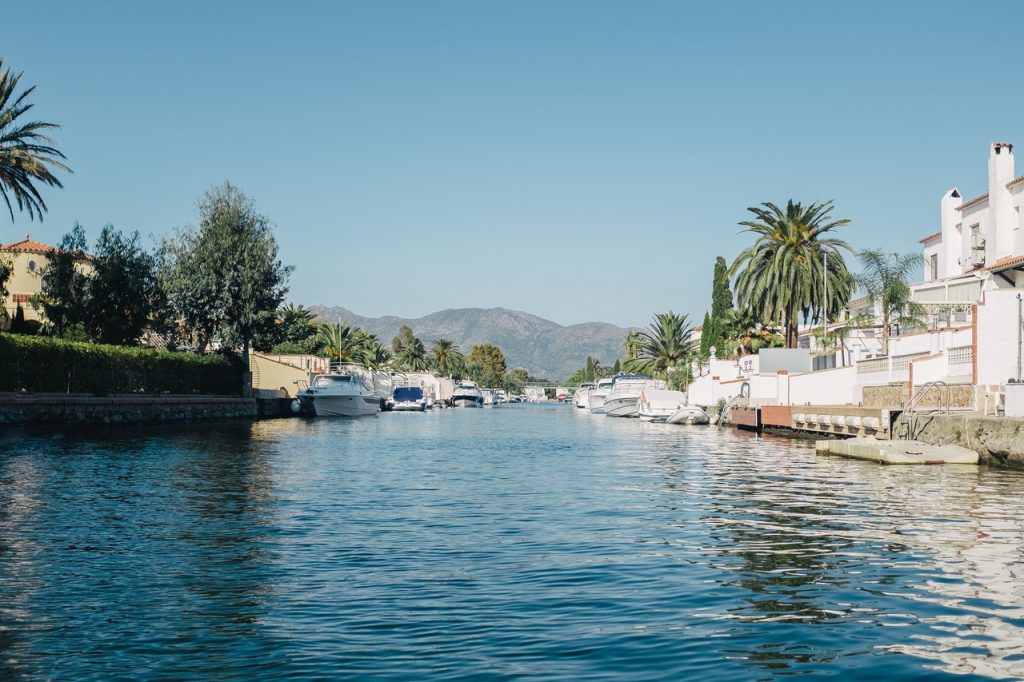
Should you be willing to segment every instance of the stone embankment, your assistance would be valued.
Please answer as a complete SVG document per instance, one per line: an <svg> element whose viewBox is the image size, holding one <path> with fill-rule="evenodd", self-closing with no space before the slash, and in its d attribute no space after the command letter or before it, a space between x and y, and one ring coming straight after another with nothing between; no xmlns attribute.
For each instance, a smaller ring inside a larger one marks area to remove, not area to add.
<svg viewBox="0 0 1024 682"><path fill-rule="evenodd" d="M917 414L912 418L908 432L911 438L930 444L939 445L952 444L962 446L977 452L980 458L980 463L1005 466L1024 467L1024 419L966 414ZM894 430L907 428L907 416L901 415Z"/></svg>
<svg viewBox="0 0 1024 682"><path fill-rule="evenodd" d="M233 396L165 395L124 395L101 397L90 395L62 394L36 394L32 395L0 394L0 425L33 424L74 425L190 421L212 419L245 418L255 419L258 415L256 399Z"/></svg>

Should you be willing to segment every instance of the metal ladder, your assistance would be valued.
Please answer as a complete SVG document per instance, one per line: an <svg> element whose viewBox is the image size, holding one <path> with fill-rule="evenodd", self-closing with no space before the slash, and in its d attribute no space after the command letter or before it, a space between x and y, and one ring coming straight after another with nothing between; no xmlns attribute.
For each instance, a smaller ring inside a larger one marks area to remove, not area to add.
<svg viewBox="0 0 1024 682"><path fill-rule="evenodd" d="M938 389L945 398L945 407L940 396L938 407L928 410L928 414L938 412L949 415L951 406L951 387L943 381L938 380L925 383L912 397L903 409L904 421L904 426L901 436L902 440L909 440L913 437L915 422L918 412L917 408L924 397L933 390Z"/></svg>

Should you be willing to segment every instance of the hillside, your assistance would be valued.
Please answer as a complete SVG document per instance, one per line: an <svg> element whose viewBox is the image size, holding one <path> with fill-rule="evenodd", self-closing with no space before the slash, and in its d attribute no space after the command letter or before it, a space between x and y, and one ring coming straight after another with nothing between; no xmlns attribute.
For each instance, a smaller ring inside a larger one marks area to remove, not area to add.
<svg viewBox="0 0 1024 682"><path fill-rule="evenodd" d="M477 308L444 310L416 319L405 319L392 316L369 318L358 315L345 308L314 305L310 308L328 322L340 321L366 329L388 344L403 324L409 326L428 348L434 339L442 337L454 339L463 352L468 352L472 344L491 343L505 351L507 367L524 367L533 375L557 380L566 378L583 365L588 355L598 358L602 363L609 364L622 355L622 343L628 330L606 323L596 322L564 326L528 313L501 308L481 309Z"/></svg>

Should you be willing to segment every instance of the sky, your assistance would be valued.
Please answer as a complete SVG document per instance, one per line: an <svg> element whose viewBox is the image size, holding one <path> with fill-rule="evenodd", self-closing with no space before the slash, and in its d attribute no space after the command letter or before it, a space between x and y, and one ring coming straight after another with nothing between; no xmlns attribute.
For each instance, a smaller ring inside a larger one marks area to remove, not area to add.
<svg viewBox="0 0 1024 682"><path fill-rule="evenodd" d="M6 6L0 29L0 58L35 86L33 116L62 125L54 136L73 170L63 188L44 191L49 210L42 222L0 215L0 243L25 236L53 244L78 221L93 241L105 224L141 233L148 244L198 221L197 202L205 192L229 179L273 222L283 261L293 265L289 301L344 306L361 315L417 317L445 308L500 307L523 310L567 325L594 320L642 327L659 311L685 312L699 325L708 306L715 256L731 259L752 241L737 224L759 202L834 200L834 216L852 220L840 233L853 247L918 251L918 239L937 230L939 198L953 185L969 198L985 191L989 142L1024 142L1024 90L1014 77L1024 2L613 2L564 0L501 2L33 2Z"/></svg>

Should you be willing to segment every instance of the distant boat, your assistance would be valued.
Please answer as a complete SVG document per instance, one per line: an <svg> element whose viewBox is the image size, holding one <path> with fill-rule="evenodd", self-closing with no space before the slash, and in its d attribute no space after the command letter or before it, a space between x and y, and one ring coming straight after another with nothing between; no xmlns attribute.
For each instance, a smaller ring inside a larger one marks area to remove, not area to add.
<svg viewBox="0 0 1024 682"><path fill-rule="evenodd" d="M452 397L452 404L456 407L483 407L483 396L479 387L473 381L464 381L455 386Z"/></svg>
<svg viewBox="0 0 1024 682"><path fill-rule="evenodd" d="M664 422L681 408L687 405L688 397L686 392L663 389L657 389L644 387L641 390L637 405L638 415L641 420L659 422Z"/></svg>
<svg viewBox="0 0 1024 682"><path fill-rule="evenodd" d="M595 385L594 383L589 382L581 384L574 394L573 403L578 408L585 409L589 409L589 402L590 394Z"/></svg>
<svg viewBox="0 0 1024 682"><path fill-rule="evenodd" d="M317 416L339 416L352 417L376 414L381 410L381 399L379 393L374 389L372 376L366 369L353 365L343 365L332 369L330 373L315 376L309 387L298 393L298 399L308 412Z"/></svg>
<svg viewBox="0 0 1024 682"><path fill-rule="evenodd" d="M606 378L604 379L599 379L596 386L590 392L588 398L588 403L591 413L598 414L605 414L604 402L612 386L613 382L613 378Z"/></svg>
<svg viewBox="0 0 1024 682"><path fill-rule="evenodd" d="M488 407L495 407L498 403L497 395L495 391L491 389L482 389L481 393L483 406Z"/></svg>

